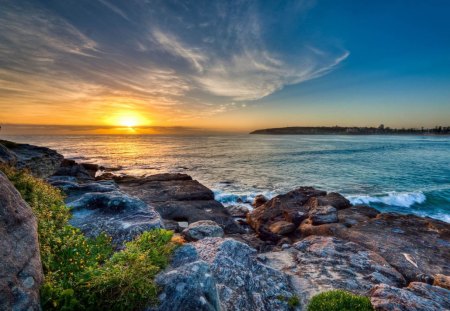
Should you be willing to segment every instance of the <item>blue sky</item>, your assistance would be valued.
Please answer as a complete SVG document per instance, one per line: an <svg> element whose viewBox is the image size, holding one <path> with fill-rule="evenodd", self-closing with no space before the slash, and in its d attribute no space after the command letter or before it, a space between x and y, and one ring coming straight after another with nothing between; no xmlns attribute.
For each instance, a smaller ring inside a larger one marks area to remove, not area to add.
<svg viewBox="0 0 450 311"><path fill-rule="evenodd" d="M450 2L442 0L362 1L301 0L297 1L158 1L130 0L0 1L0 122L9 123L91 125L111 124L122 114L133 113L144 123L154 126L190 126L244 130L262 127L302 125L377 125L381 123L394 127L450 125Z"/></svg>

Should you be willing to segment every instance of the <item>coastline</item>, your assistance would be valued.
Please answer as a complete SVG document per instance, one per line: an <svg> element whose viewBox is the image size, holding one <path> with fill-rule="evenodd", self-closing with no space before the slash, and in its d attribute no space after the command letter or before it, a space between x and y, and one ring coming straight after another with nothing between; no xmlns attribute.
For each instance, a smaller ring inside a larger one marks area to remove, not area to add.
<svg viewBox="0 0 450 311"><path fill-rule="evenodd" d="M205 268L210 269L216 283L231 288L231 296L211 285L211 289L219 299L212 305L219 305L224 309L236 309L236 298L243 302L239 309L258 310L258 302L244 292L261 276L263 266L271 267L275 272L265 272L265 280L280 280L284 285L277 290L258 283L260 294L268 299L277 295L294 295L299 298L299 304L304 308L315 294L331 289L342 289L369 297L379 310L386 310L393 304L406 306L431 302L446 308L448 302L436 302L437 297L420 296L423 291L446 295L445 284L440 281L442 276L450 276L450 224L437 220L415 216L380 212L366 205L354 205L338 193L329 193L309 187L302 187L269 199L262 196L255 197L251 212L238 204L227 208L216 200L212 191L188 175L163 173L144 177L118 176L109 171L98 176L99 166L67 160L53 150L29 145L2 143L0 159L10 165L28 169L36 176L43 178L66 194L66 203L73 210L71 224L93 237L106 230L119 250L123 243L152 228L164 227L184 236L188 241L182 249L193 254L193 258L175 263L159 277L163 292L169 298L161 299L159 310L168 310L180 297L171 296L172 284L163 281L165 276L182 275L199 257L209 263ZM225 271L214 268L223 261L240 262L245 258L248 280L237 287L224 279L239 277L239 267L232 265ZM404 291L413 298L405 300L389 296L393 293ZM290 309L285 303L275 302L268 309ZM195 299L189 291L183 291L180 295L187 299ZM202 281L191 279L191 287L196 290ZM302 263L302 269L297 268L299 258ZM354 275L349 279L348 270ZM252 269L260 271L255 275Z"/></svg>

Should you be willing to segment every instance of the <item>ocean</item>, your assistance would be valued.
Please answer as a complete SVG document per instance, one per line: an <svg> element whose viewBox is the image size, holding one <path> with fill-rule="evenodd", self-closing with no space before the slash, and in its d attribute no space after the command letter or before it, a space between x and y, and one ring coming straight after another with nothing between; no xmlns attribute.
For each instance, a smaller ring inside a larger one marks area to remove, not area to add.
<svg viewBox="0 0 450 311"><path fill-rule="evenodd" d="M249 203L258 193L271 197L292 190L300 186L312 186L323 190L338 192L344 195L354 204L367 204L383 211L392 211L427 216L450 222L450 137L426 136L348 136L326 135L269 136L259 135L178 136L13 136L0 138L49 147L56 150L66 157L82 162L88 162L119 169L116 173L146 175L169 172L186 173L213 190L217 199L228 206L240 202Z"/></svg>

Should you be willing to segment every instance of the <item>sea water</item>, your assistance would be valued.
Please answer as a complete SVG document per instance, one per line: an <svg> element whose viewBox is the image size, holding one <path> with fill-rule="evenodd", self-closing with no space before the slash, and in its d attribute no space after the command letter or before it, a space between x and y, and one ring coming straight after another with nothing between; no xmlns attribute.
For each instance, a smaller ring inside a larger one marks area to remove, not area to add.
<svg viewBox="0 0 450 311"><path fill-rule="evenodd" d="M216 198L227 206L241 201L249 203L258 193L271 197L292 190L300 186L312 186L320 189L342 193L354 204L367 204L383 211L391 211L428 216L450 222L450 137L428 136L357 136L311 135L274 136L256 135L175 136L14 136L1 138L49 147L58 151L66 157L82 162L88 162L118 169L117 173L145 175L169 172L187 173L214 191Z"/></svg>

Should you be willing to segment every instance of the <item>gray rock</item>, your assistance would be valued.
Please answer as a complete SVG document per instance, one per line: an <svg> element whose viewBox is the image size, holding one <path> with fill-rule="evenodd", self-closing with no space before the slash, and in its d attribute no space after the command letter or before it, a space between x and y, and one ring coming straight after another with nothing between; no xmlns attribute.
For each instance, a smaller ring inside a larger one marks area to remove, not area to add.
<svg viewBox="0 0 450 311"><path fill-rule="evenodd" d="M326 205L328 206L318 206L313 208L309 213L309 220L310 218L312 224L314 225L318 225L338 222L337 209L330 205Z"/></svg>
<svg viewBox="0 0 450 311"><path fill-rule="evenodd" d="M25 144L19 144L7 141L0 140L0 145L2 145L0 153L0 158L6 159L2 161L5 162L10 161L17 169L28 169L36 177L44 178L53 174L58 168L63 160L63 156L52 149Z"/></svg>
<svg viewBox="0 0 450 311"><path fill-rule="evenodd" d="M17 158L15 154L8 149L8 148L0 143L0 163L3 163L11 166L15 166L17 162Z"/></svg>
<svg viewBox="0 0 450 311"><path fill-rule="evenodd" d="M385 311L395 310L402 311L433 311L450 310L450 291L446 289L419 282L413 282L406 288L398 288L384 284L377 285L370 292L372 304L376 310Z"/></svg>
<svg viewBox="0 0 450 311"><path fill-rule="evenodd" d="M230 214L234 217L245 218L249 211L248 207L247 207L243 205L235 205L231 206L228 206L227 208Z"/></svg>
<svg viewBox="0 0 450 311"><path fill-rule="evenodd" d="M0 310L40 310L39 293L39 288L43 281L43 274L39 251L37 231L37 224L31 209L23 200L18 192L1 171L0 173Z"/></svg>
<svg viewBox="0 0 450 311"><path fill-rule="evenodd" d="M191 263L187 263L165 273L161 274L157 277L156 282L164 289L159 298L160 303L156 310L163 311L176 311L187 310L210 311L220 311L218 292L217 291L215 281L212 275L209 264L200 260Z"/></svg>
<svg viewBox="0 0 450 311"><path fill-rule="evenodd" d="M321 292L336 289L340 289L359 294L366 295L374 285L384 283L394 286L403 286L405 281L401 274L392 267L380 256L356 244L331 237L311 236L294 244L292 248L284 251L267 253L263 254L267 260L267 264L290 275L292 284L301 300L305 306L313 296Z"/></svg>
<svg viewBox="0 0 450 311"><path fill-rule="evenodd" d="M70 176L75 177L79 180L94 180L96 173L98 169L98 166L94 164L80 164L70 159L64 159L61 164L58 170L53 175L60 176Z"/></svg>
<svg viewBox="0 0 450 311"><path fill-rule="evenodd" d="M214 221L222 227L226 233L243 233L244 231L234 220L226 208L219 202L214 199L214 195L212 191L198 182L193 180L190 176L183 174L159 174L141 178L127 177L118 181L121 190L129 194L139 198L148 204L154 206L163 219L191 223L202 220L210 220Z"/></svg>
<svg viewBox="0 0 450 311"><path fill-rule="evenodd" d="M175 268L171 268L157 278L163 287L162 298L162 304L158 310L256 310L260 311L279 310L290 310L286 301L292 295L288 280L284 274L265 265L258 260L256 251L245 244L232 239L212 238L205 238L189 245L185 245L175 252L172 264ZM178 282L182 284L182 290L176 290ZM203 303L198 303L200 297ZM178 302L183 301L185 305Z"/></svg>
<svg viewBox="0 0 450 311"><path fill-rule="evenodd" d="M216 223L214 221L206 220L201 220L203 221L198 221L191 224L187 228L183 230L182 235L189 241L195 241L200 240L207 237L223 237L224 233L223 229Z"/></svg>
<svg viewBox="0 0 450 311"><path fill-rule="evenodd" d="M74 226L80 228L83 232L89 236L96 236L103 232L111 236L114 244L120 245L145 231L163 227L162 221L158 213L151 207L139 199L129 196L119 191L111 191L113 192L95 193L86 193L82 195L77 199L72 201L67 204L72 210L73 217L69 222Z"/></svg>

